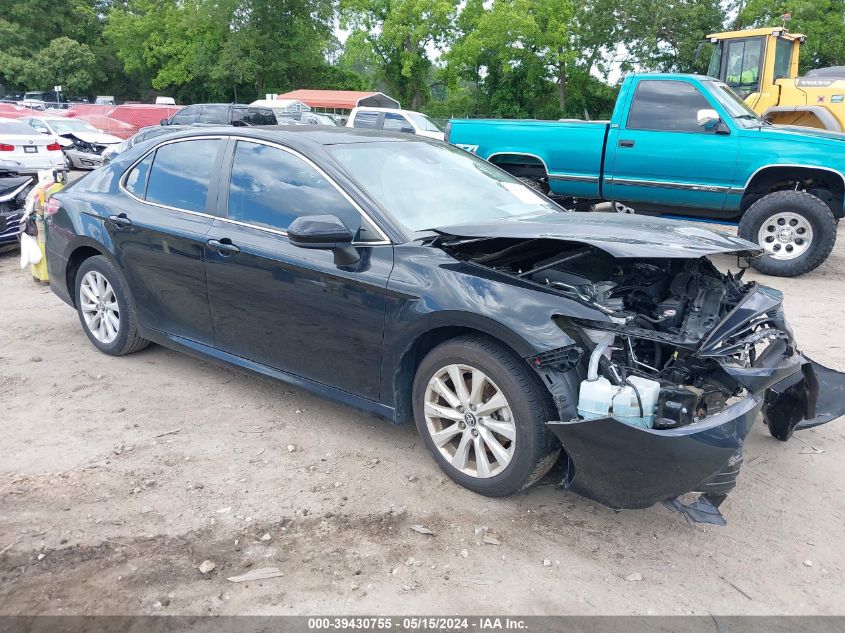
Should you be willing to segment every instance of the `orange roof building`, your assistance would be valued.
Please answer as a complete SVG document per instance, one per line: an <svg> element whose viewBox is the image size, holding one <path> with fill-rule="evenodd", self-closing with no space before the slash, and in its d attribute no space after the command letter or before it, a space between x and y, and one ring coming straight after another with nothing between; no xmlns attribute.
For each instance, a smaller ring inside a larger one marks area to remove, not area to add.
<svg viewBox="0 0 845 633"><path fill-rule="evenodd" d="M333 90L298 89L284 94L278 94L277 99L295 99L303 102L312 108L335 113L347 112L355 107L360 106L399 108L400 105L398 101L380 92Z"/></svg>

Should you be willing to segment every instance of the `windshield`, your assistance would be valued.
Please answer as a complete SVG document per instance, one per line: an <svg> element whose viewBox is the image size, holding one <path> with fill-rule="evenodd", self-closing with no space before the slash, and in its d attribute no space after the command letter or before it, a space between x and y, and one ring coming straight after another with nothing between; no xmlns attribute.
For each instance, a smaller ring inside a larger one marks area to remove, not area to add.
<svg viewBox="0 0 845 633"><path fill-rule="evenodd" d="M315 117L318 122L323 125L337 126L337 124L334 119L333 119L327 115L315 113L311 113L313 117Z"/></svg>
<svg viewBox="0 0 845 633"><path fill-rule="evenodd" d="M53 119L49 121L50 126L54 129L55 133L61 135L76 132L98 133L98 130L89 123L83 120L71 119Z"/></svg>
<svg viewBox="0 0 845 633"><path fill-rule="evenodd" d="M710 92L736 122L743 127L759 127L765 123L730 87L721 82L715 81L710 82Z"/></svg>
<svg viewBox="0 0 845 633"><path fill-rule="evenodd" d="M560 207L536 193L516 179L481 159L455 147L419 142L376 142L335 145L325 147L396 220L413 232L459 224L476 222L542 212L561 211Z"/></svg>
<svg viewBox="0 0 845 633"><path fill-rule="evenodd" d="M442 130L435 125L430 119L424 115L416 113L407 112L405 113L421 131L441 132Z"/></svg>

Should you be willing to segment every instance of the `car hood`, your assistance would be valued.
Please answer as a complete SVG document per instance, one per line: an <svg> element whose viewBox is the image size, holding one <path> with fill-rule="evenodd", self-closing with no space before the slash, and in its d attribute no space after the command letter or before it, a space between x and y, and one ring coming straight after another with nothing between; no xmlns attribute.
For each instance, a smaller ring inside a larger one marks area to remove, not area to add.
<svg viewBox="0 0 845 633"><path fill-rule="evenodd" d="M653 217L628 214L570 212L554 212L543 214L485 221L479 223L454 225L434 228L435 232L449 236L464 238L553 239L590 245L605 251L614 257L631 258L693 258L720 253L749 256L758 254L762 251L757 245L743 239L687 223Z"/></svg>
<svg viewBox="0 0 845 633"><path fill-rule="evenodd" d="M63 134L60 136L67 137L73 136L84 142L99 145L107 145L120 143L121 139L115 136L106 133L98 132L76 132L76 131Z"/></svg>
<svg viewBox="0 0 845 633"><path fill-rule="evenodd" d="M743 130L743 136L770 138L775 138L785 141L817 143L828 145L834 144L838 147L845 139L845 133L815 128L787 125L770 125L755 129Z"/></svg>

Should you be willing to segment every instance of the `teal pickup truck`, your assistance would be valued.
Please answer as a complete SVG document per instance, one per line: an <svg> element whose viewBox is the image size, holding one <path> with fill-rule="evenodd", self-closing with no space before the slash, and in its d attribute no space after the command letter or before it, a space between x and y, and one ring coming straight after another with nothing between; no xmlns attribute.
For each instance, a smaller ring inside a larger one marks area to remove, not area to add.
<svg viewBox="0 0 845 633"><path fill-rule="evenodd" d="M606 200L615 202L615 208L650 214L670 214L739 222L739 235L762 246L765 253L751 264L764 273L780 276L796 276L818 267L832 251L845 195L845 134L792 126L773 126L758 117L726 84L708 77L673 74L638 74L625 77L610 121L453 120L447 125L446 140L486 159L570 207Z"/></svg>

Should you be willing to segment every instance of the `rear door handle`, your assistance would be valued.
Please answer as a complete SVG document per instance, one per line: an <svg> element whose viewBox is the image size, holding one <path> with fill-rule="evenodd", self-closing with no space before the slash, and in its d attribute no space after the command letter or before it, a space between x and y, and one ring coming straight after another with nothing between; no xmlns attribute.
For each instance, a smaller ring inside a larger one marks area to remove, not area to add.
<svg viewBox="0 0 845 633"><path fill-rule="evenodd" d="M634 140L620 140L619 142L619 146L622 147L634 147L635 143Z"/></svg>
<svg viewBox="0 0 845 633"><path fill-rule="evenodd" d="M132 225L131 219L127 217L125 213L122 213L118 215L111 215L107 218L118 227L127 227Z"/></svg>
<svg viewBox="0 0 845 633"><path fill-rule="evenodd" d="M211 239L207 241L207 244L218 251L222 255L226 256L230 254L235 254L240 252L240 248L233 244L229 238L222 238L219 240Z"/></svg>

